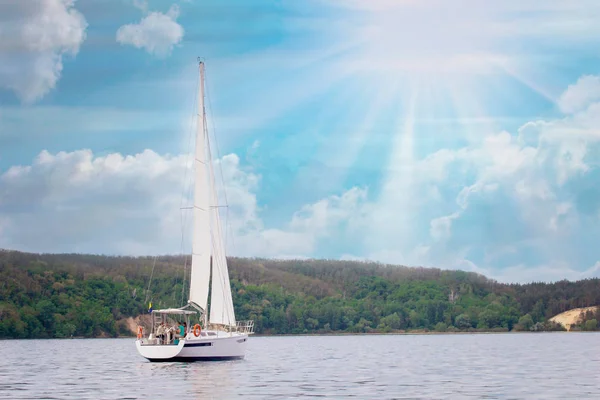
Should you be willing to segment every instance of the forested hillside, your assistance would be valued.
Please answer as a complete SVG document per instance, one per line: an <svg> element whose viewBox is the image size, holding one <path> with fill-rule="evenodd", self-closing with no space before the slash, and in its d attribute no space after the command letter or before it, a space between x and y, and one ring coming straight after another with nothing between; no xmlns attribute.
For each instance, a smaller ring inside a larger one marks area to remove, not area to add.
<svg viewBox="0 0 600 400"><path fill-rule="evenodd" d="M360 262L319 260L276 260L229 258L236 318L256 320L256 333L275 334L298 333L424 331L467 331L552 330L561 328L548 321L550 317L572 308L600 305L600 279L592 279L575 282L563 281L551 284L504 285L473 273L425 268L412 268ZM185 257L110 257L94 255L60 254L34 254L11 251L0 251L0 337L9 338L89 337L131 335L125 319L146 313L149 299L155 308L182 306L187 298L188 278L184 272ZM597 325L587 321L581 328L589 330L597 329Z"/></svg>

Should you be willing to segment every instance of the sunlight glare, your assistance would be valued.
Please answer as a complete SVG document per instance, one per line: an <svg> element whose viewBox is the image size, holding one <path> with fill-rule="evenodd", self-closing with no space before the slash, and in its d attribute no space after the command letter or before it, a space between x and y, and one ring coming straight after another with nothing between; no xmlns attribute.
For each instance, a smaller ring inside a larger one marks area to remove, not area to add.
<svg viewBox="0 0 600 400"><path fill-rule="evenodd" d="M365 40L361 56L356 62L366 69L394 73L417 74L430 73L436 74L455 73L489 73L495 71L497 64L507 62L507 56L493 50L504 35L504 28L494 20L494 8L483 5L479 2L468 2L470 8L458 7L455 2L434 0L419 2L413 1L389 2L383 5L375 1L378 6L365 10L364 23L356 29L355 34Z"/></svg>
<svg viewBox="0 0 600 400"><path fill-rule="evenodd" d="M384 179L384 185L377 201L378 206L373 215L374 221L372 226L376 226L379 231L385 230L387 234L383 236L387 238L385 243L378 242L369 244L376 250L381 246L391 246L396 249L402 243L401 249L406 248L411 239L410 230L418 206L413 187L415 160L414 148L416 107L418 102L418 89L413 86L410 90L410 96L408 100L408 106L398 111L398 119L392 142L389 165L387 169L387 175ZM382 210L393 210L392 216ZM368 235L381 238L383 235Z"/></svg>

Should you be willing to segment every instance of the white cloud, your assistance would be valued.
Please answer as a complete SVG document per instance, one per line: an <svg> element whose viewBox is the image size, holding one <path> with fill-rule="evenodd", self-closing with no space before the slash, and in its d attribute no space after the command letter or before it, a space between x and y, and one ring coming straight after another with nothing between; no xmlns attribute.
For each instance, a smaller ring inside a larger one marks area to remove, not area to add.
<svg viewBox="0 0 600 400"><path fill-rule="evenodd" d="M353 188L345 192L341 196L333 195L311 204L306 205L292 216L291 220L280 229L272 228L265 228L259 220L254 225L254 229L240 232L236 236L236 249L240 254L254 256L270 256L279 258L284 257L309 257L314 255L320 242L337 241L339 233L344 230L352 230L351 222L363 209L367 193L365 189Z"/></svg>
<svg viewBox="0 0 600 400"><path fill-rule="evenodd" d="M162 57L168 55L177 44L180 43L184 35L184 30L182 26L175 21L179 15L179 7L175 4L170 7L167 13L155 12L151 12L144 17L139 23L123 25L117 30L116 37L117 42L126 45L131 45L137 48L145 49L150 54ZM146 2L139 2L135 5L144 11L148 10Z"/></svg>
<svg viewBox="0 0 600 400"><path fill-rule="evenodd" d="M350 221L353 217L357 217L357 212L360 205L366 201L367 194L367 190L354 187L339 196L334 195L309 205L304 206L299 212L295 213L290 224L291 228L299 231L310 232L314 235L321 236L327 236L332 234L331 229L346 221Z"/></svg>
<svg viewBox="0 0 600 400"><path fill-rule="evenodd" d="M146 13L148 10L148 4L147 0L133 0L133 6L139 9L143 12Z"/></svg>
<svg viewBox="0 0 600 400"><path fill-rule="evenodd" d="M49 252L66 251L136 254L176 253L189 249L189 231L191 227L191 213L179 209L190 204L190 181L194 177L188 167L192 159L188 156L160 155L150 150L130 156L113 153L102 157L96 156L89 150L52 154L43 150L30 166L13 166L0 176L0 218L1 223L0 247ZM234 232L241 239L254 235L261 225L257 215L255 192L260 176L241 170L237 155L229 154L216 162L227 184L229 211ZM182 228L187 233L183 249L181 241Z"/></svg>
<svg viewBox="0 0 600 400"><path fill-rule="evenodd" d="M516 265L505 268L499 271L491 269L481 269L477 268L477 272L503 283L555 282L567 279L572 281L600 277L600 261L593 266L583 271L572 268L572 266L564 262L557 262L553 264L534 266L523 264Z"/></svg>
<svg viewBox="0 0 600 400"><path fill-rule="evenodd" d="M584 109L593 102L600 100L600 77L587 75L582 77L574 84L569 86L559 99L558 104L561 110L566 113L573 113Z"/></svg>
<svg viewBox="0 0 600 400"><path fill-rule="evenodd" d="M236 235L245 235L262 227L262 223L259 218L258 213L259 210L255 194L258 189L261 176L245 170L240 166L240 160L238 156L234 154L230 154L225 156L215 164L216 180L219 191L219 198L221 202L227 201L228 209L225 214L229 216L232 228ZM222 181L226 182L223 189ZM222 180L220 179L222 170Z"/></svg>
<svg viewBox="0 0 600 400"><path fill-rule="evenodd" d="M561 119L531 122L524 125L516 137L505 132L486 136L479 144L452 151L444 150L429 156L421 162L421 170L433 172L439 182L453 171L461 173L453 176L453 184L457 185L459 178L465 185L456 196L457 208L451 209L446 216L433 218L430 223L430 235L434 242L429 255L436 256L431 261L437 266L451 267L458 265L461 257L472 264L469 253L478 258L477 267L487 275L504 280L533 278L538 273L539 280L567 278L572 279L591 276L596 270L582 272L577 268L594 257L594 249L578 243L581 239L599 234L598 221L587 223L587 217L583 217L577 203L586 202L585 207L600 207L600 198L588 189L596 177L591 173L598 170L597 155L600 150L600 120L598 113L600 103L591 103L585 107L578 107L578 112ZM596 78L579 80L577 84L579 93L589 93L596 85ZM424 199L425 208L437 203ZM473 255L482 252L487 255L483 258ZM565 93L575 93L572 86ZM511 266L508 260L518 261Z"/></svg>
<svg viewBox="0 0 600 400"><path fill-rule="evenodd" d="M63 69L63 58L68 55L75 56L86 37L87 22L82 14L74 8L74 0L5 0L0 3L0 60L0 88L11 90L25 103L31 103L41 98L56 86Z"/></svg>
<svg viewBox="0 0 600 400"><path fill-rule="evenodd" d="M432 238L437 241L447 239L451 234L451 228L452 220L458 218L460 214L456 212L450 215L437 218L432 220L430 224L430 233Z"/></svg>
<svg viewBox="0 0 600 400"><path fill-rule="evenodd" d="M115 153L102 157L95 157L90 150L81 150L76 152L52 154L42 151L31 165L12 167L0 176L0 216L4 221L0 247L52 252L59 251L136 253L155 252L158 244L161 251L179 251L179 211L181 196L181 185L185 162L185 157L162 157L149 150L133 156L124 156Z"/></svg>
<svg viewBox="0 0 600 400"><path fill-rule="evenodd" d="M421 245L405 253L397 249L386 249L370 253L366 256L358 256L347 253L343 254L338 258L341 260L377 262L392 265L419 266L428 265L430 247Z"/></svg>
<svg viewBox="0 0 600 400"><path fill-rule="evenodd" d="M102 157L96 156L89 150L52 154L43 150L31 165L11 167L0 176L0 247L43 252L82 252L120 254L148 254L189 252L189 234L182 249L181 237L182 229L188 234L191 226L191 213L179 209L189 205L191 172L186 167L190 162L190 156L162 156L150 150L129 157L114 153ZM305 257L314 253L317 240L331 237L335 226L342 223L359 205L367 193L355 188L339 196L333 196L303 208L291 218L289 224L282 229L266 228L260 218L255 194L261 177L241 167L239 159L235 154L229 154L216 162L217 179L223 174L229 207L222 214L228 217L231 228L229 246L231 253L252 256L265 256L293 258ZM221 191L220 202L225 201Z"/></svg>

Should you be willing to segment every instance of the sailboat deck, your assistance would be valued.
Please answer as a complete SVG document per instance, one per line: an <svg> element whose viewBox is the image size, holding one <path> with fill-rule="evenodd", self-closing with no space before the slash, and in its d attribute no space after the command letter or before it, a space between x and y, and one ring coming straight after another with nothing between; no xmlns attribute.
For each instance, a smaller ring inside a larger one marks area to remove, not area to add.
<svg viewBox="0 0 600 400"><path fill-rule="evenodd" d="M155 337L144 338L140 341L142 346L177 346L180 341L185 341L187 346L193 344L197 344L205 342L209 343L214 340L229 338L237 336L246 337L247 334L239 332L232 332L207 330L209 331L201 331L200 336L196 336L191 332L188 333L185 338L177 340L171 340L165 343L161 343L159 339Z"/></svg>

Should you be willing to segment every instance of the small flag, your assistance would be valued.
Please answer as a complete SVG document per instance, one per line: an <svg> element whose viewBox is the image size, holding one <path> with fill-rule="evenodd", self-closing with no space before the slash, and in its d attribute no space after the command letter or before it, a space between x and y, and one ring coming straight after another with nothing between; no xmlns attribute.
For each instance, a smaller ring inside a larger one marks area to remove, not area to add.
<svg viewBox="0 0 600 400"><path fill-rule="evenodd" d="M149 302L149 306L148 313L151 313L152 311L152 304L153 303Z"/></svg>

